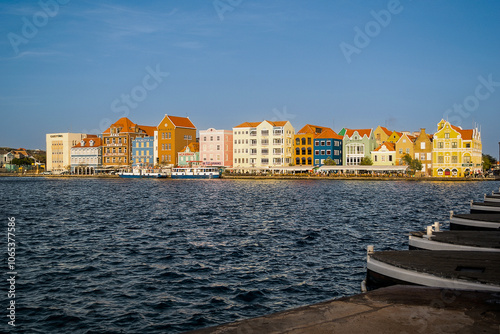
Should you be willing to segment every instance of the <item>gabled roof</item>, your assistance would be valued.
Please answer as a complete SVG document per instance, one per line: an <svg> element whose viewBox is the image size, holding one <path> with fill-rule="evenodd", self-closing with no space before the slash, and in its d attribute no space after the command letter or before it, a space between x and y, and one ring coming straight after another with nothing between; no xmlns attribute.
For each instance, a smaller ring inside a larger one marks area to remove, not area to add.
<svg viewBox="0 0 500 334"><path fill-rule="evenodd" d="M328 138L342 140L343 138L343 137L339 135L329 128L327 128L319 134L314 137L317 138Z"/></svg>
<svg viewBox="0 0 500 334"><path fill-rule="evenodd" d="M298 131L297 134L319 134L324 131L331 128L319 126L308 124L306 124L303 128Z"/></svg>
<svg viewBox="0 0 500 334"><path fill-rule="evenodd" d="M395 147L393 143L389 142L385 142L381 144L373 151L380 151L383 146L385 146L386 147L388 151L395 151Z"/></svg>
<svg viewBox="0 0 500 334"><path fill-rule="evenodd" d="M183 148L180 152L186 152L187 148L189 147L190 152L197 153L195 152L199 152L199 143L193 142Z"/></svg>
<svg viewBox="0 0 500 334"><path fill-rule="evenodd" d="M154 136L154 132L157 131L157 127L153 126L149 126L139 125L137 126L144 131L147 135L148 137L152 137Z"/></svg>
<svg viewBox="0 0 500 334"><path fill-rule="evenodd" d="M276 122L270 121L265 120L261 122L247 122L241 123L241 124L234 127L235 128L245 128L249 127L253 128L258 126L259 125L264 122L268 122L269 123L273 126L283 126L288 122L286 121L274 121Z"/></svg>
<svg viewBox="0 0 500 334"><path fill-rule="evenodd" d="M164 115L169 118L172 123L175 127L179 127L196 129L195 125L193 124L189 118L190 117L182 117L178 116Z"/></svg>
<svg viewBox="0 0 500 334"><path fill-rule="evenodd" d="M393 131L389 130L385 127L380 126L380 127L386 135L390 136L391 135Z"/></svg>
<svg viewBox="0 0 500 334"><path fill-rule="evenodd" d="M82 139L77 145L73 146L74 148L83 147L98 147L102 146L102 143L101 138L98 137L93 135L91 135L87 137ZM92 146L90 146L90 142L91 140L94 141L94 145ZM82 140L84 143L84 145L81 145Z"/></svg>
<svg viewBox="0 0 500 334"><path fill-rule="evenodd" d="M370 137L372 132L372 129L349 129L345 128L345 133L349 138L353 136L354 132L356 132L356 130L361 137L365 136Z"/></svg>
<svg viewBox="0 0 500 334"><path fill-rule="evenodd" d="M148 136L152 136L154 135L154 131L156 131L156 127L138 125L134 123L127 118L126 117L122 117L102 133L105 134L110 134L110 130L112 127L121 128L120 133L135 133L134 128L137 127L145 132Z"/></svg>

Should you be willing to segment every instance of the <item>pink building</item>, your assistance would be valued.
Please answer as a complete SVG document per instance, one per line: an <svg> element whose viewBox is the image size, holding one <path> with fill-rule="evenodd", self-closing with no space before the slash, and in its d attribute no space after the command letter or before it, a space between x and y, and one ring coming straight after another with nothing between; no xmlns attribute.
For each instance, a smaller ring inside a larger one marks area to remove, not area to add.
<svg viewBox="0 0 500 334"><path fill-rule="evenodd" d="M232 167L233 163L233 132L230 130L217 130L213 128L209 128L208 130L199 130L200 160L207 166L219 166Z"/></svg>

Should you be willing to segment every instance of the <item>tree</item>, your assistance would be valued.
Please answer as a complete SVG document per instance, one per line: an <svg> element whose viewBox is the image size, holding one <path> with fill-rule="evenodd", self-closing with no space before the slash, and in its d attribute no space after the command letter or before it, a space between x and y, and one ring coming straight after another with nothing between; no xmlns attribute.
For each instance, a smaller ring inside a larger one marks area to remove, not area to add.
<svg viewBox="0 0 500 334"><path fill-rule="evenodd" d="M329 156L326 160L325 158L324 165L331 166L335 166L336 164L336 162L330 157Z"/></svg>
<svg viewBox="0 0 500 334"><path fill-rule="evenodd" d="M34 162L34 160L29 158L24 157L26 158L20 158L22 159L16 158L12 159L11 163L18 166L23 166L32 165Z"/></svg>
<svg viewBox="0 0 500 334"><path fill-rule="evenodd" d="M482 156L483 170L486 170L484 171L491 169L491 167L497 164L497 160L495 158L488 154L483 154Z"/></svg>
<svg viewBox="0 0 500 334"><path fill-rule="evenodd" d="M360 162L360 165L373 165L373 160L372 162L371 158L367 157L363 157Z"/></svg>
<svg viewBox="0 0 500 334"><path fill-rule="evenodd" d="M403 162L405 165L409 166L410 174L414 175L416 171L420 171L422 169L422 165L421 161L417 159L413 159L409 154L405 154L402 158Z"/></svg>

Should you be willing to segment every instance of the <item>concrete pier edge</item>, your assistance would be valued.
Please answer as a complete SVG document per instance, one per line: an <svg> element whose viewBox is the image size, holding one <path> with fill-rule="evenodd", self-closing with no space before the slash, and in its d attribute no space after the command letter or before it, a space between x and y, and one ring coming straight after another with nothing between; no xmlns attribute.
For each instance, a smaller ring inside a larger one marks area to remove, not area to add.
<svg viewBox="0 0 500 334"><path fill-rule="evenodd" d="M190 334L294 333L405 333L500 333L500 294L491 292L483 292L399 285L380 289L361 294L297 308L259 317L188 332Z"/></svg>

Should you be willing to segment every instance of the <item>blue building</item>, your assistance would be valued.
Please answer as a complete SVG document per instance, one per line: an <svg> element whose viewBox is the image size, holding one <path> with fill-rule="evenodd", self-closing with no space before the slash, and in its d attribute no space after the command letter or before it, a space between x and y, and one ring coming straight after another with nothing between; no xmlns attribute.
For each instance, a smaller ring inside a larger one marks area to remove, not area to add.
<svg viewBox="0 0 500 334"><path fill-rule="evenodd" d="M319 135L315 136L314 143L314 166L321 166L325 164L325 160L329 158L333 160L336 165L343 165L342 156L342 145L343 137L336 134L332 129L328 129L321 132Z"/></svg>
<svg viewBox="0 0 500 334"><path fill-rule="evenodd" d="M154 159L154 137L140 137L142 138L136 137L132 142L132 167L139 167L143 168L154 167L155 164Z"/></svg>

